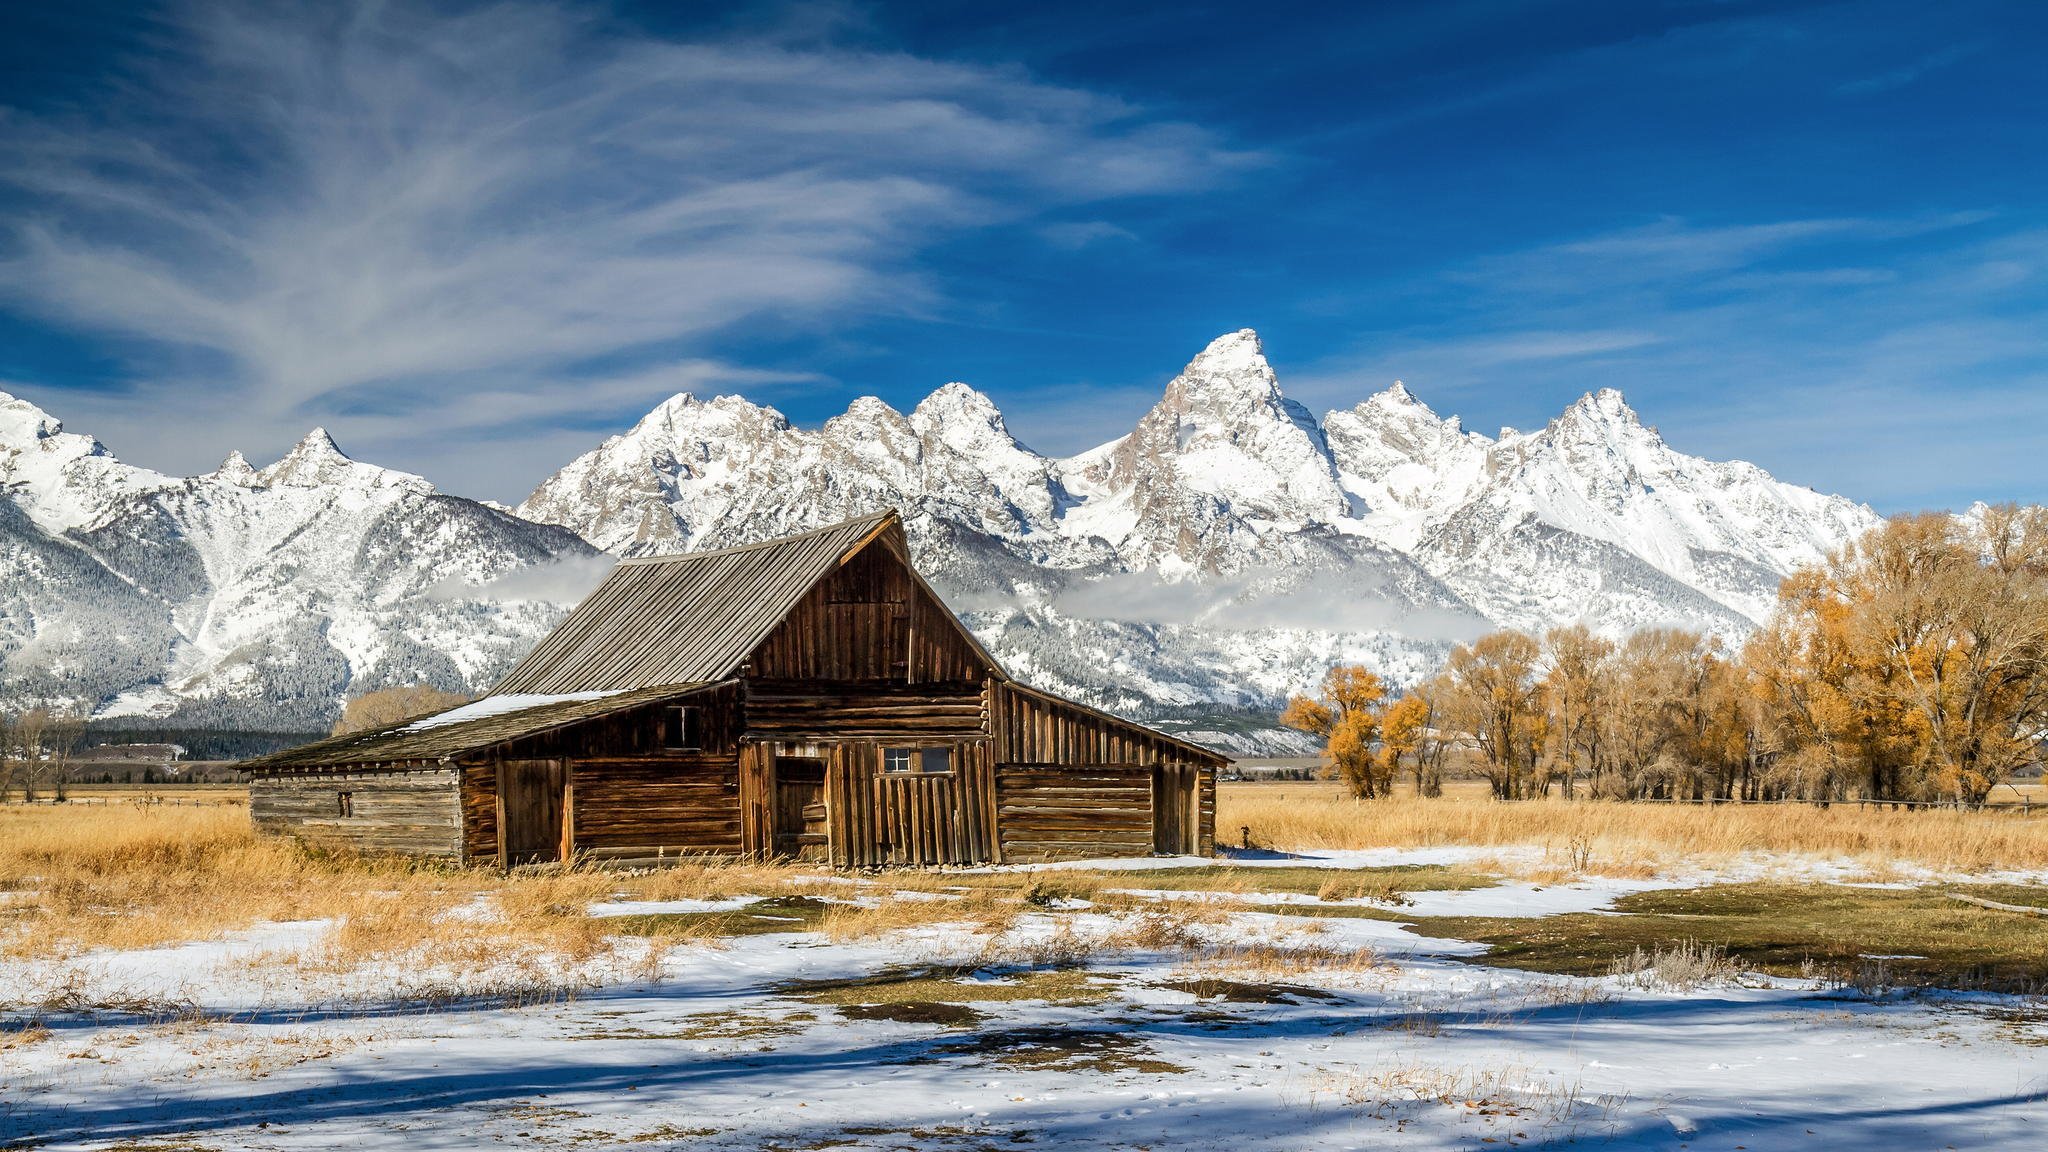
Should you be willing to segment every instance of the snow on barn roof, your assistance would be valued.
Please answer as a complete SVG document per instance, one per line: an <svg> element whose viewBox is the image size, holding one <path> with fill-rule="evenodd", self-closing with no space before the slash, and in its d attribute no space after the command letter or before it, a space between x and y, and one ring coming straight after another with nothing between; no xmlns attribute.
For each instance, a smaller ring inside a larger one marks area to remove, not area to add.
<svg viewBox="0 0 2048 1152"><path fill-rule="evenodd" d="M444 761L467 753L719 686L717 682L667 684L630 691L490 696L428 717L414 719L378 729L342 735L244 762L243 769L286 769L422 761Z"/></svg>

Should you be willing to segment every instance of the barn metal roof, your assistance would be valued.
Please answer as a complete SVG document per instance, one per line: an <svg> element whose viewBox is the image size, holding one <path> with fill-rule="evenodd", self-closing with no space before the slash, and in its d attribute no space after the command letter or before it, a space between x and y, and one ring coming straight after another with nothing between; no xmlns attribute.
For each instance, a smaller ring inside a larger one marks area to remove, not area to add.
<svg viewBox="0 0 2048 1152"><path fill-rule="evenodd" d="M478 750L719 686L719 682L667 684L635 690L526 698L492 696L428 717L416 718L383 728L341 735L241 763L243 769L283 769L333 767L356 764L445 761Z"/></svg>
<svg viewBox="0 0 2048 1152"><path fill-rule="evenodd" d="M815 585L854 553L900 521L892 510L777 540L728 549L622 561L606 580L511 670L492 693L567 693L641 688L648 685L717 680L729 677Z"/></svg>

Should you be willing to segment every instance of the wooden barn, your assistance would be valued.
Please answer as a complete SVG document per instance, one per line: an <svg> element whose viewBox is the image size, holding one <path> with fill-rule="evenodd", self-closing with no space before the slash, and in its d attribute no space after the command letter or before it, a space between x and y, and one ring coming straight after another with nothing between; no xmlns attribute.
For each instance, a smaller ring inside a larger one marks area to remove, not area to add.
<svg viewBox="0 0 2048 1152"><path fill-rule="evenodd" d="M568 859L641 863L692 855L779 857L850 867L973 864L1213 851L1215 778L1225 756L1011 680L912 567L901 522L892 511L760 545L624 562L484 698L440 714L384 729L336 737L249 762L252 816L259 829L334 844L502 867Z"/></svg>

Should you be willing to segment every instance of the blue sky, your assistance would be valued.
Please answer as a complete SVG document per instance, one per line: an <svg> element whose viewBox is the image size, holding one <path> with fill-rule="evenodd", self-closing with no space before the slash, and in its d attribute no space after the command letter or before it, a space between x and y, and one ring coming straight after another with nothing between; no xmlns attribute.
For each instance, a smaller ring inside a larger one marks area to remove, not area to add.
<svg viewBox="0 0 2048 1152"><path fill-rule="evenodd" d="M1289 394L1318 410L1355 403L1395 379L1478 430L1538 425L1586 390L1616 386L1682 450L1754 460L1785 478L1899 510L2003 499L2047 501L2048 341L2048 7L2029 3L1466 3L1306 5L442 5L391 3L7 5L0 24L0 388L26 395L140 464L199 471L238 447L260 462L323 423L354 456L423 472L452 492L508 499L676 390L737 391L813 423L869 392L905 408L945 380L964 379L995 396L1021 438L1045 452L1073 452L1126 431L1180 364L1218 332L1256 326Z"/></svg>

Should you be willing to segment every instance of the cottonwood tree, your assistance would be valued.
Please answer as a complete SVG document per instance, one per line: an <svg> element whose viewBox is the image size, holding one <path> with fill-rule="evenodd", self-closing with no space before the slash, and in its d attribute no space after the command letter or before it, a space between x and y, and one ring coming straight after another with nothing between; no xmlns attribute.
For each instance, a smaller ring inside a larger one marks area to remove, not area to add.
<svg viewBox="0 0 2048 1152"><path fill-rule="evenodd" d="M1549 630L1543 638L1543 659L1547 667L1540 684L1547 720L1546 762L1567 799L1576 795L1576 782L1582 775L1590 779L1600 770L1606 748L1604 716L1612 670L1613 642L1592 632L1586 625L1580 623Z"/></svg>
<svg viewBox="0 0 2048 1152"><path fill-rule="evenodd" d="M1442 792L1442 773L1449 746L1437 726L1435 699L1441 694L1441 686L1433 681L1420 686L1389 705L1380 718L1382 768L1389 783L1400 775L1404 765L1411 771L1416 793L1419 797L1439 797Z"/></svg>
<svg viewBox="0 0 2048 1152"><path fill-rule="evenodd" d="M1372 798L1391 794L1391 770L1374 747L1380 736L1380 708L1388 692L1378 676L1360 665L1337 665L1326 671L1317 697L1292 695L1281 715L1281 724L1323 739L1325 756L1355 797Z"/></svg>
<svg viewBox="0 0 2048 1152"><path fill-rule="evenodd" d="M471 697L422 685L404 685L375 690L348 700L332 731L333 736L384 728L445 710L469 702Z"/></svg>
<svg viewBox="0 0 2048 1152"><path fill-rule="evenodd" d="M1537 673L1541 647L1534 639L1520 632L1504 631L1485 635L1471 644L1455 648L1446 663L1443 708L1447 721L1470 738L1479 752L1494 796L1500 799L1519 799L1536 794L1536 767L1545 736L1545 718L1541 707Z"/></svg>
<svg viewBox="0 0 2048 1152"><path fill-rule="evenodd" d="M2015 769L2037 758L2043 731L2048 728L2048 510L2010 506L1990 508L1968 521L1936 513L1895 518L1785 583L1778 618L1758 643L1772 701L1810 758L1857 766L1869 796L1882 799L1947 799L1977 805Z"/></svg>

